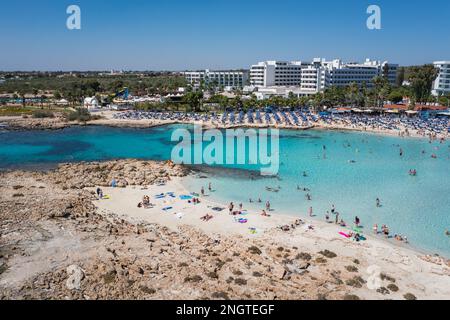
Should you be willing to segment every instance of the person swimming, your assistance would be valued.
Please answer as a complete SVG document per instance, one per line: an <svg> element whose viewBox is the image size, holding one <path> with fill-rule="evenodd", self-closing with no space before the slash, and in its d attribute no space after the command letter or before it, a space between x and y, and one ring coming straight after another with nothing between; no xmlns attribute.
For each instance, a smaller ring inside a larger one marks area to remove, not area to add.
<svg viewBox="0 0 450 320"><path fill-rule="evenodd" d="M381 206L381 202L379 198L377 198L376 201L376 207L380 208Z"/></svg>

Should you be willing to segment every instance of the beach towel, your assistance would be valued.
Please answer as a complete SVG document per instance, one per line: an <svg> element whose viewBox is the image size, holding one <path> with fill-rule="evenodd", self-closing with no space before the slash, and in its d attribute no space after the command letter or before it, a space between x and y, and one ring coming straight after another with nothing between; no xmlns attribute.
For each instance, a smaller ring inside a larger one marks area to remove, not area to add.
<svg viewBox="0 0 450 320"><path fill-rule="evenodd" d="M244 224L248 222L248 219L241 218L237 219L237 217L235 220L236 222Z"/></svg>
<svg viewBox="0 0 450 320"><path fill-rule="evenodd" d="M218 211L219 212L224 210L224 208L216 207L212 208L213 211Z"/></svg>
<svg viewBox="0 0 450 320"><path fill-rule="evenodd" d="M173 207L166 207L161 210L166 211L173 209Z"/></svg>
<svg viewBox="0 0 450 320"><path fill-rule="evenodd" d="M184 213L178 212L180 213L176 213L176 218L178 219L182 219L184 215Z"/></svg>
<svg viewBox="0 0 450 320"><path fill-rule="evenodd" d="M349 235L344 233L345 232L340 232L338 233L348 239L349 238L351 237Z"/></svg>
<svg viewBox="0 0 450 320"><path fill-rule="evenodd" d="M193 199L193 197L189 195L181 195L180 198L182 200L189 200Z"/></svg>

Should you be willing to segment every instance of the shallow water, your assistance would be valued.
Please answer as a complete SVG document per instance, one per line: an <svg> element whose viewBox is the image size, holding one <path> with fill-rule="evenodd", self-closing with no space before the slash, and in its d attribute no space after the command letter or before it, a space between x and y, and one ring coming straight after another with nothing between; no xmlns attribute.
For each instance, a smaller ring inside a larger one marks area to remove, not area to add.
<svg viewBox="0 0 450 320"><path fill-rule="evenodd" d="M393 234L402 234L408 237L413 246L450 257L450 238L445 235L445 230L450 228L450 147L448 143L442 144L434 141L431 145L426 139L406 139L362 133L330 131L280 131L280 169L278 177L272 178L258 176L258 166L250 165L233 166L241 170L228 170L217 167L204 173L209 179L188 178L186 185L193 191L198 191L210 181L214 186L213 198L219 201L243 202L247 207L249 198L256 200L259 196L263 202L269 199L275 211L306 217L307 209L312 206L318 219L323 219L326 212L334 204L344 220L350 222L358 215L368 233L374 223L387 224ZM0 132L0 169L24 168L53 165L61 162L106 160L121 158L132 158L162 160L170 158L172 147L177 143L169 141L172 131L177 128L190 128L189 126L174 125L162 127L145 129L99 127L76 127L55 131ZM297 185L311 189L312 201L306 201L304 191L297 191ZM418 177L410 177L407 171L413 168L417 169ZM278 193L267 191L266 187L280 188ZM381 198L382 207L377 209L375 199ZM437 159L431 159L432 152L438 155ZM400 146L404 152L403 158L399 154ZM252 205L255 209L260 210L260 205ZM326 159L322 146L326 146ZM308 177L301 175L306 170ZM357 162L349 164L349 159Z"/></svg>

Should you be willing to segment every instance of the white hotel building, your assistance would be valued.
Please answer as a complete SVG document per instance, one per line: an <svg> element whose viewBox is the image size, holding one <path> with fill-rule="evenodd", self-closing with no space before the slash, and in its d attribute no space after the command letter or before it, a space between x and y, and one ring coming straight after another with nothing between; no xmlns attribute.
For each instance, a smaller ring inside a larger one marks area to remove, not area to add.
<svg viewBox="0 0 450 320"><path fill-rule="evenodd" d="M252 66L250 70L250 85L257 87L288 86L300 86L301 82L301 69L307 65L299 61L285 62L287 61L264 61Z"/></svg>
<svg viewBox="0 0 450 320"><path fill-rule="evenodd" d="M434 62L435 67L437 68L439 72L437 77L433 85L433 92L432 90L433 95L438 96L443 95L450 94L450 61L436 61L438 62Z"/></svg>
<svg viewBox="0 0 450 320"><path fill-rule="evenodd" d="M247 83L249 76L248 71L211 71L207 69L203 71L196 71L184 72L184 75L187 81L192 85L197 87L202 83L208 84L213 83L218 87L239 88L243 88Z"/></svg>
<svg viewBox="0 0 450 320"><path fill-rule="evenodd" d="M317 58L310 63L295 61L291 62L275 61L271 61L261 62L250 67L250 81L251 85L258 88L279 87L299 87L298 94L302 94L306 95L321 92L332 86L347 86L354 83L360 86L364 84L369 88L373 86L372 80L378 76L386 76L391 84L395 84L397 75L398 65L385 62L367 60L363 63L344 63L340 60L327 61L323 59Z"/></svg>

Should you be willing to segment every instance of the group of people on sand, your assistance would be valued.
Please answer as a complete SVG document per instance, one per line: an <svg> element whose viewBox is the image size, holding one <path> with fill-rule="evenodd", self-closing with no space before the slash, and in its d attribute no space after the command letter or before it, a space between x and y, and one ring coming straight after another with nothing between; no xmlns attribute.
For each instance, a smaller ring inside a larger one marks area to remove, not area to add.
<svg viewBox="0 0 450 320"><path fill-rule="evenodd" d="M304 225L305 223L303 220L299 219L298 219L289 225L285 225L281 226L280 227L281 230L286 232L289 231L294 230L298 227ZM310 225L307 225L307 230L314 230L314 226Z"/></svg>
<svg viewBox="0 0 450 320"><path fill-rule="evenodd" d="M141 203L140 201L137 206L139 208L145 208L145 209L154 207L154 206L150 201L150 197L146 195L144 195Z"/></svg>
<svg viewBox="0 0 450 320"><path fill-rule="evenodd" d="M336 211L336 208L334 204L333 204L330 211L327 211L325 215L325 221L328 223L332 223L330 213L331 210L331 214L334 215L334 223L342 227L345 227L346 225L345 221L341 218L340 220L340 213ZM313 209L311 206L308 211L310 217L313 217Z"/></svg>

